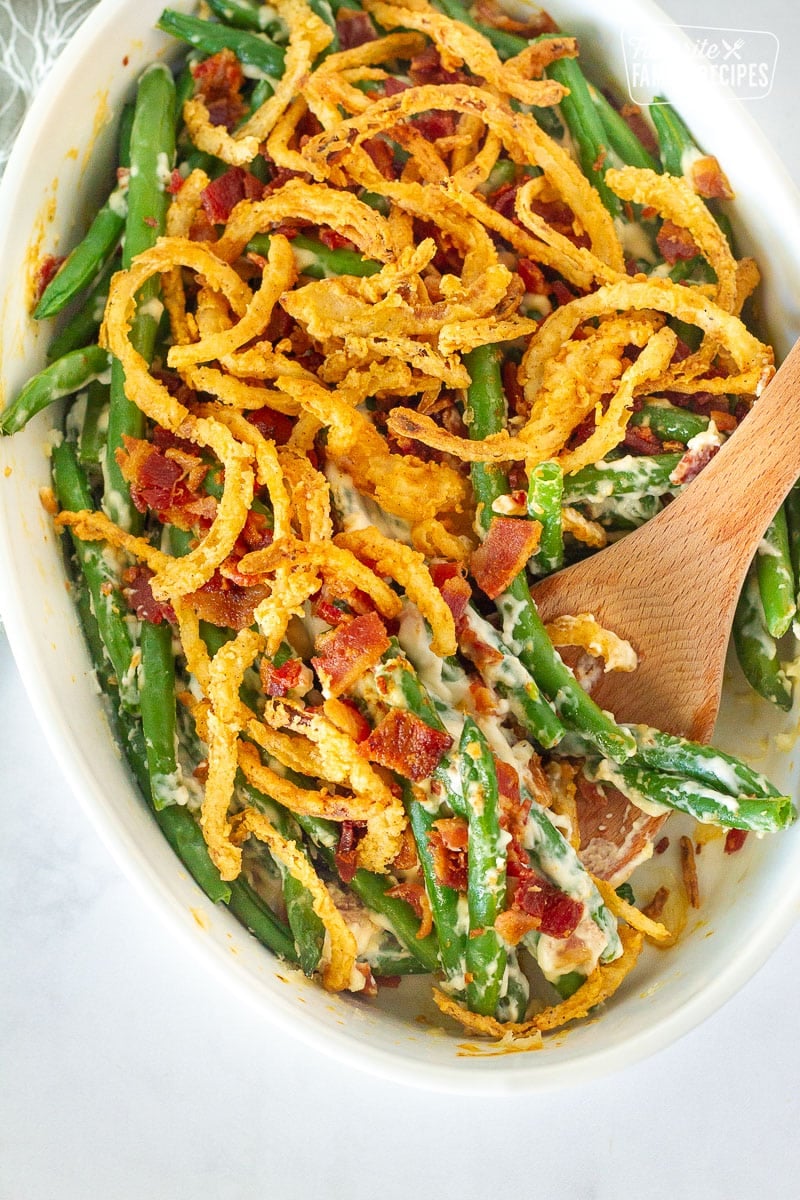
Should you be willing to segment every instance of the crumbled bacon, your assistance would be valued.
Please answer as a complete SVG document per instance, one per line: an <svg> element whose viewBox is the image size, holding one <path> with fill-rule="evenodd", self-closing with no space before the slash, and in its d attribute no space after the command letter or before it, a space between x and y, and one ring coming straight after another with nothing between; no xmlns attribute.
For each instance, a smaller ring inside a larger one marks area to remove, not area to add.
<svg viewBox="0 0 800 1200"><path fill-rule="evenodd" d="M123 593L131 609L140 620L146 620L153 624L160 624L165 621L175 623L176 619L174 611L167 601L158 601L154 598L150 584L153 572L144 565L138 564L127 569L123 575Z"/></svg>
<svg viewBox="0 0 800 1200"><path fill-rule="evenodd" d="M643 116L640 107L634 103L629 102L622 105L619 110L620 114L643 145L653 155L658 155L659 151L658 143L654 133L650 126Z"/></svg>
<svg viewBox="0 0 800 1200"><path fill-rule="evenodd" d="M510 413L514 415L523 415L527 408L523 389L519 381L519 374L518 365L510 359L503 363L502 372L503 387L506 396Z"/></svg>
<svg viewBox="0 0 800 1200"><path fill-rule="evenodd" d="M419 782L429 777L438 765L442 757L452 745L452 738L446 732L432 728L414 714L405 710L392 709L373 731L364 745L370 759L415 782Z"/></svg>
<svg viewBox="0 0 800 1200"><path fill-rule="evenodd" d="M523 570L528 560L538 547L541 528L539 523L513 517L493 516L486 536L482 544L472 554L470 564L471 573L479 587L492 600L508 588L513 579Z"/></svg>
<svg viewBox="0 0 800 1200"><path fill-rule="evenodd" d="M336 28L341 50L345 51L373 41L377 38L370 16L366 13L346 8L339 8L336 14Z"/></svg>
<svg viewBox="0 0 800 1200"><path fill-rule="evenodd" d="M310 659L324 688L329 695L335 697L350 689L363 674L377 663L390 645L385 626L377 613L371 612L354 618L319 636L316 642L316 656Z"/></svg>
<svg viewBox="0 0 800 1200"><path fill-rule="evenodd" d="M428 834L428 844L432 855L434 875L440 884L462 892L466 892L468 879L467 849L468 845L468 827L466 821L460 817L437 819Z"/></svg>
<svg viewBox="0 0 800 1200"><path fill-rule="evenodd" d="M355 994L361 996L369 998L374 998L378 993L378 986L369 964L365 962L356 961L353 965L355 971L364 977L364 984L362 988L357 990Z"/></svg>
<svg viewBox="0 0 800 1200"><path fill-rule="evenodd" d="M318 236L320 241L327 247L334 250L344 248L354 250L355 246L352 240L332 229L327 227L320 228Z"/></svg>
<svg viewBox="0 0 800 1200"><path fill-rule="evenodd" d="M736 197L730 184L716 157L709 154L696 160L689 169L689 179L696 192L701 196L707 199L716 199L731 200Z"/></svg>
<svg viewBox="0 0 800 1200"><path fill-rule="evenodd" d="M507 219L517 222L515 205L517 193L521 183L508 183L503 185L488 198L490 207Z"/></svg>
<svg viewBox="0 0 800 1200"><path fill-rule="evenodd" d="M37 268L34 292L34 299L37 304L42 295L64 261L64 256L56 256L48 253L40 261Z"/></svg>
<svg viewBox="0 0 800 1200"><path fill-rule="evenodd" d="M290 658L278 668L266 659L262 659L260 666L260 674L263 690L266 695L272 697L285 697L294 689L298 687L303 673L303 664L300 659Z"/></svg>
<svg viewBox="0 0 800 1200"><path fill-rule="evenodd" d="M653 430L645 426L635 426L629 424L626 428L623 445L628 449L640 455L655 455L661 453L663 449L663 443Z"/></svg>
<svg viewBox="0 0 800 1200"><path fill-rule="evenodd" d="M404 91L409 89L411 85L393 76L389 76L383 83L384 96L388 97L399 94Z"/></svg>
<svg viewBox="0 0 800 1200"><path fill-rule="evenodd" d="M253 623L255 607L269 594L269 587L260 584L247 587L224 577L219 570L200 588L186 597L199 618L217 626L231 628L237 631L248 627Z"/></svg>
<svg viewBox="0 0 800 1200"><path fill-rule="evenodd" d="M244 79L242 68L236 55L230 49L225 49L192 66L192 73L195 80L197 94L201 97L209 113L209 119L212 125L224 125L230 133L246 111L246 106L240 94Z"/></svg>
<svg viewBox="0 0 800 1200"><path fill-rule="evenodd" d="M186 529L213 521L216 511L216 502L213 497L199 493L208 468L201 459L176 445L168 445L162 450L149 441L125 437L123 446L116 451L116 459L124 477L130 485L132 501L139 511L144 512L150 509L156 513L161 521Z"/></svg>
<svg viewBox="0 0 800 1200"><path fill-rule="evenodd" d="M513 896L512 909L534 919L536 928L543 934L560 939L568 938L575 930L581 919L584 909L582 902L575 900L559 890L551 883L530 870L517 884Z"/></svg>
<svg viewBox="0 0 800 1200"><path fill-rule="evenodd" d="M720 447L714 444L704 444L697 447L690 447L684 454L673 471L671 477L672 482L676 484L686 484L692 481L716 454Z"/></svg>
<svg viewBox="0 0 800 1200"><path fill-rule="evenodd" d="M399 177L400 170L399 165L396 161L393 149L386 141L379 137L364 139L362 146L382 176L388 180L393 180Z"/></svg>
<svg viewBox="0 0 800 1200"><path fill-rule="evenodd" d="M169 195L177 195L185 182L180 170L174 168L171 173L169 182L165 189Z"/></svg>
<svg viewBox="0 0 800 1200"><path fill-rule="evenodd" d="M673 266L678 260L687 260L696 256L699 252L698 248L691 235L686 229L668 219L663 221L656 238L658 247L666 262Z"/></svg>
<svg viewBox="0 0 800 1200"><path fill-rule="evenodd" d="M357 869L357 856L358 844L366 832L366 823L344 820L341 824L340 836L335 855L336 866L342 881L348 884L352 881Z"/></svg>
<svg viewBox="0 0 800 1200"><path fill-rule="evenodd" d="M264 185L254 175L238 166L234 166L209 183L201 194L201 203L211 221L218 224L227 222L235 206L242 200L260 200L264 191Z"/></svg>
<svg viewBox="0 0 800 1200"><path fill-rule="evenodd" d="M457 121L457 114L451 110L432 110L429 112L414 119L414 128L427 140L433 142L440 138L451 137L455 133Z"/></svg>
<svg viewBox="0 0 800 1200"><path fill-rule="evenodd" d="M549 290L548 284L542 271L538 264L526 258L519 258L517 265L517 270L524 284L526 293L546 295Z"/></svg>
<svg viewBox="0 0 800 1200"><path fill-rule="evenodd" d="M418 939L426 937L432 930L433 926L431 905L426 892L422 884L418 882L403 882L387 890L385 894L391 897L403 900L411 906L420 923L420 927L416 935Z"/></svg>
<svg viewBox="0 0 800 1200"><path fill-rule="evenodd" d="M264 407L247 412L247 418L262 434L266 438L273 441L277 445L284 445L288 441L294 427L294 419L271 408L264 406Z"/></svg>
<svg viewBox="0 0 800 1200"><path fill-rule="evenodd" d="M431 566L431 577L449 608L457 625L464 614L471 598L472 590L459 565L454 563L442 563Z"/></svg>
<svg viewBox="0 0 800 1200"><path fill-rule="evenodd" d="M724 852L729 855L738 852L744 845L748 836L747 831L733 828L727 831L724 844Z"/></svg>
<svg viewBox="0 0 800 1200"><path fill-rule="evenodd" d="M438 50L434 45L430 45L418 55L411 60L408 73L413 83L418 86L429 84L476 83L476 79L460 71L447 71L443 66Z"/></svg>
<svg viewBox="0 0 800 1200"><path fill-rule="evenodd" d="M568 304L577 297L577 293L572 290L568 285L561 280L558 279L551 282L550 289L551 296L557 306Z"/></svg>

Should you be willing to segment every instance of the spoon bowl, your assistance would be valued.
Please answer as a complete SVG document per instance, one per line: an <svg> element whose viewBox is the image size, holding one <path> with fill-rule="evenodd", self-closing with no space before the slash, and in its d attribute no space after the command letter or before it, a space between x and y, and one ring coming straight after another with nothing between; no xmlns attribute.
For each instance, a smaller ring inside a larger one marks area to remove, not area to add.
<svg viewBox="0 0 800 1200"><path fill-rule="evenodd" d="M655 518L607 549L538 583L532 593L544 621L561 614L591 612L601 624L630 640L640 660L633 674L609 673L602 678L593 696L619 720L646 724L705 743L711 739L719 708L725 657L735 609L749 564L773 516L800 473L800 345L798 341L738 429L684 491Z"/></svg>

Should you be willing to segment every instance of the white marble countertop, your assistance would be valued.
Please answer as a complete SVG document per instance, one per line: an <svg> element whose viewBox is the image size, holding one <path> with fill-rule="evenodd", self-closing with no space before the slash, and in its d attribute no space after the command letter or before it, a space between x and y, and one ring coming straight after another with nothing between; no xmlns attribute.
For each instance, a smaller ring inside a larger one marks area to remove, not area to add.
<svg viewBox="0 0 800 1200"><path fill-rule="evenodd" d="M0 901L0 1080L0 1200L143 1200L360 1197L535 1195L543 1200L613 1200L625 1196L735 1200L761 1193L773 1200L793 1200L799 1190L800 1050L796 1005L800 989L800 928L796 928L757 976L711 1020L660 1055L604 1081L543 1097L488 1101L440 1096L349 1071L278 1032L258 1013L242 1004L156 918L109 856L60 776L32 715L6 641L0 634ZM749 107L800 181L800 137L794 55L800 46L800 11L791 0L664 0L664 8L686 23L773 30L783 44L773 94Z"/></svg>

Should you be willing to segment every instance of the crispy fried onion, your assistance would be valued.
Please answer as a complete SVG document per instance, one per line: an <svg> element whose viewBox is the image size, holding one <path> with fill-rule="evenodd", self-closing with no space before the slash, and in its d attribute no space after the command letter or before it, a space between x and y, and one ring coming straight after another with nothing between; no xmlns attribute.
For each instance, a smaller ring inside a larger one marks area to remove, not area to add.
<svg viewBox="0 0 800 1200"><path fill-rule="evenodd" d="M525 77L522 70L527 61L518 59L503 63L487 39L461 22L440 14L427 4L415 4L412 8L376 0L364 0L363 7L375 17L380 25L389 29L400 27L414 29L429 36L438 48L444 70L454 70L466 63L472 74L483 77L493 89L513 97L525 104L547 107L557 104L564 97L565 89L553 80L531 80Z"/></svg>
<svg viewBox="0 0 800 1200"><path fill-rule="evenodd" d="M554 646L579 646L589 654L604 659L604 671L618 671L629 672L636 669L638 658L631 644L613 632L602 627L590 612L574 615L562 615L546 625L547 634Z"/></svg>
<svg viewBox="0 0 800 1200"><path fill-rule="evenodd" d="M434 1000L441 1011L458 1022L470 1032L502 1040L504 1045L531 1038L535 1034L560 1028L572 1021L584 1017L599 1004L609 999L617 990L635 965L642 947L644 936L639 930L624 927L619 931L623 949L622 955L608 964L601 964L589 975L586 981L569 999L550 1007L522 1022L501 1022L492 1017L472 1013L461 1004L438 989L433 989ZM536 1048L540 1043L534 1038L529 1048Z"/></svg>
<svg viewBox="0 0 800 1200"><path fill-rule="evenodd" d="M209 708L205 722L205 735L208 747L208 773L199 822L211 857L223 880L235 880L241 871L241 849L231 841L231 825L228 814L233 792L238 761L237 742L241 727L239 692L245 672L263 648L263 637L245 628L235 638L221 647L211 660L208 681Z"/></svg>
<svg viewBox="0 0 800 1200"><path fill-rule="evenodd" d="M198 148L234 166L246 166L257 156L260 147L294 97L315 58L331 41L333 34L329 26L311 10L304 0L275 0L275 8L290 30L283 74L272 95L231 135L224 126L211 123L208 109L201 97L195 96L184 103L183 116L191 139Z"/></svg>
<svg viewBox="0 0 800 1200"><path fill-rule="evenodd" d="M658 943L665 943L672 940L672 933L661 923L648 916L642 911L619 896L615 889L605 880L592 876L593 882L600 893L604 903L609 910L633 929L637 930L645 936Z"/></svg>
<svg viewBox="0 0 800 1200"><path fill-rule="evenodd" d="M324 179L339 162L346 162L351 152L365 140L393 128L398 122L430 110L443 108L477 116L501 139L512 159L522 165L538 164L575 214L589 237L594 254L617 272L624 272L623 252L610 216L603 207L598 194L566 152L542 132L533 117L513 110L500 98L483 89L462 84L444 84L415 87L377 101L365 113L341 122L335 129L318 134L304 145L303 154L310 172L318 179Z"/></svg>
<svg viewBox="0 0 800 1200"><path fill-rule="evenodd" d="M717 275L717 285L714 299L721 308L729 312L735 311L736 293L737 265L725 236L705 203L695 192L687 180L657 173L647 168L626 167L622 169L611 169L605 173L606 183L621 199L652 207L664 218L687 230L703 255Z"/></svg>
<svg viewBox="0 0 800 1200"><path fill-rule="evenodd" d="M695 290L677 285L663 279L631 279L603 286L589 295L569 302L550 314L530 342L521 365L520 376L528 402L532 405L541 386L547 366L583 322L615 312L656 310L696 326L721 345L730 356L736 372L724 376L690 380L682 379L688 360L673 365L659 377L642 381L641 393L650 394L666 389L685 391L701 390L716 393L742 393L759 395L774 372L774 358L772 349L757 340L738 319Z"/></svg>
<svg viewBox="0 0 800 1200"><path fill-rule="evenodd" d="M456 653L457 646L454 619L438 588L434 584L422 553L380 533L373 525L366 528L338 534L334 542L371 564L375 573L395 579L411 601L415 603L429 624L432 632L431 650L442 658Z"/></svg>
<svg viewBox="0 0 800 1200"><path fill-rule="evenodd" d="M250 834L269 847L271 854L288 869L289 873L311 893L313 910L325 926L328 961L323 970L323 984L329 991L341 991L349 988L357 952L356 939L335 904L328 890L315 871L306 854L292 841L281 836L263 813L249 807L234 816L232 832L238 843L244 842Z"/></svg>
<svg viewBox="0 0 800 1200"><path fill-rule="evenodd" d="M387 262L393 256L393 246L386 218L353 195L321 184L311 184L292 178L269 196L259 201L242 200L233 211L222 236L214 245L214 255L227 262L235 262L253 236L283 221L302 220L329 227L353 242L365 257Z"/></svg>
<svg viewBox="0 0 800 1200"><path fill-rule="evenodd" d="M367 832L358 844L357 857L359 867L384 874L401 849L406 822L403 805L375 769L360 752L358 744L320 712L311 711L285 701L267 700L264 712L264 722L277 729L293 729L304 735L317 746L319 757L324 766L324 777L334 782L346 783L357 796L367 797L379 810L367 821Z"/></svg>
<svg viewBox="0 0 800 1200"><path fill-rule="evenodd" d="M307 412L328 428L327 455L342 469L350 474L358 490L374 499L385 511L414 523L435 517L444 512L461 512L470 500L468 486L457 472L444 464L425 463L415 457L392 454L383 438L364 414L355 409L341 396L309 381L282 378L278 385L295 398Z"/></svg>

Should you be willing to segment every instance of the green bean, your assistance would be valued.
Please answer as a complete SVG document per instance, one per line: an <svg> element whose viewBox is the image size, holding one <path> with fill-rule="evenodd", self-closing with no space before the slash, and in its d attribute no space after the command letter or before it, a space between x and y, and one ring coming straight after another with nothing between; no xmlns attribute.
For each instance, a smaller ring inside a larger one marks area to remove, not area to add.
<svg viewBox="0 0 800 1200"><path fill-rule="evenodd" d="M175 676L172 652L172 629L167 622L156 624L143 620L140 637L142 664L140 671L140 709L147 756L153 806L158 810L176 803L178 799L176 792L181 779L176 760Z"/></svg>
<svg viewBox="0 0 800 1200"><path fill-rule="evenodd" d="M157 64L146 69L139 81L131 140L131 171L128 195L128 208L122 266L128 269L136 255L149 248L164 231L168 197L163 187L174 157L175 117L175 89L171 74L164 66ZM108 433L108 451L105 462L106 493L105 506L112 520L124 528L136 531L141 527L141 519L131 501L128 485L116 460L116 451L123 446L125 436L142 437L145 427L144 414L126 394L124 373L118 360L113 360ZM160 307L158 278L154 277L143 286L138 295L138 305L129 336L135 348L148 362L152 356L159 319L151 309L155 304Z"/></svg>
<svg viewBox="0 0 800 1200"><path fill-rule="evenodd" d="M548 75L569 89L569 94L563 97L559 106L576 146L582 170L597 191L608 212L615 217L622 217L622 203L605 182L605 162L608 146L608 138L599 114L592 100L587 82L580 66L575 59L563 58L550 64L547 70Z"/></svg>
<svg viewBox="0 0 800 1200"><path fill-rule="evenodd" d="M413 955L408 952L404 947L400 946L392 936L387 934L375 949L369 949L365 952L364 957L376 979L395 976L403 976L429 973L428 969Z"/></svg>
<svg viewBox="0 0 800 1200"><path fill-rule="evenodd" d="M751 565L735 611L733 626L733 638L739 662L746 679L758 694L786 711L792 708L792 696L790 686L781 666L775 641L767 631L755 565Z"/></svg>
<svg viewBox="0 0 800 1200"><path fill-rule="evenodd" d="M99 466L101 462L101 455L105 445L105 440L109 395L109 389L106 384L94 379L89 385L87 390L85 412L79 435L78 444L79 459L82 466L87 467Z"/></svg>
<svg viewBox="0 0 800 1200"><path fill-rule="evenodd" d="M93 602L86 586L80 580L76 585L77 591L76 602L81 623L99 683L108 700L117 742L122 747L131 770L144 796L150 797L147 757L140 722L121 706L115 678L109 670L107 654L93 610ZM185 806L174 806L159 812L154 811L155 819L174 852L207 896L214 902L227 903L231 896L231 886L221 880L219 873L211 860L201 831L195 819Z"/></svg>
<svg viewBox="0 0 800 1200"><path fill-rule="evenodd" d="M781 794L767 778L737 758L711 746L691 742L686 739L642 725L627 726L637 741L637 753L634 761L640 761L650 769L670 773L678 773L727 792L733 796L744 795L779 798Z"/></svg>
<svg viewBox="0 0 800 1200"><path fill-rule="evenodd" d="M458 756L463 797L463 813L469 825L468 850L468 901L470 928L466 951L467 979L467 1004L471 1011L492 1016L497 1008L507 959L505 946L493 925L505 905L506 864L504 835L500 825L499 792L494 761L484 735L471 717L466 716Z"/></svg>
<svg viewBox="0 0 800 1200"><path fill-rule="evenodd" d="M104 645L114 671L121 702L126 709L132 710L138 706L138 687L132 666L133 644L126 620L127 608L120 590L117 573L110 565L105 547L100 543L86 542L71 534L75 554L91 596L92 607ZM61 508L66 511L77 512L94 508L93 500L84 474L79 464L73 445L65 441L51 451L55 491Z"/></svg>
<svg viewBox="0 0 800 1200"><path fill-rule="evenodd" d="M779 639L788 631L796 612L797 587L790 555L788 527L785 509L781 506L763 536L756 553L757 576L767 631L772 637Z"/></svg>
<svg viewBox="0 0 800 1200"><path fill-rule="evenodd" d="M566 726L579 728L589 736L603 753L616 760L628 757L635 749L633 739L593 702L578 684L551 644L532 599L525 575L521 572L496 602L503 622L505 642L532 675L544 694L553 704L557 715ZM472 380L468 393L468 404L463 417L473 439L484 438L505 428L505 400L500 373L498 349L493 346L483 346L468 353L464 360ZM471 466L471 476L477 503L478 522L483 531L487 531L492 518L494 500L508 493L508 481L502 471L494 466L477 463Z"/></svg>
<svg viewBox="0 0 800 1200"><path fill-rule="evenodd" d="M498 1002L496 1012L497 1019L504 1022L519 1022L525 1019L530 998L530 981L519 965L516 950L512 948L507 950L507 964L504 982Z"/></svg>
<svg viewBox="0 0 800 1200"><path fill-rule="evenodd" d="M480 23L473 18L467 8L458 0L437 0L437 6L451 19L462 23L482 34L493 45L499 56L503 59L514 57L528 47L529 40L504 30Z"/></svg>
<svg viewBox="0 0 800 1200"><path fill-rule="evenodd" d="M582 468L568 477L564 484L564 503L570 505L585 503L601 503L613 497L624 496L658 496L679 491L679 486L671 482L671 475L682 458L682 453L676 452L649 456L635 456L629 455L607 462L602 462Z"/></svg>
<svg viewBox="0 0 800 1200"><path fill-rule="evenodd" d="M639 527L654 517L663 507L662 501L656 496L639 496L634 494L611 497L601 502L586 503L587 514L608 530L626 532Z"/></svg>
<svg viewBox="0 0 800 1200"><path fill-rule="evenodd" d="M322 279L341 275L370 276L381 270L381 264L377 261L366 259L356 251L344 248L332 249L326 246L319 240L298 234L291 243L300 272L313 278ZM248 243L247 250L266 257L269 251L270 239L269 234L257 234Z"/></svg>
<svg viewBox="0 0 800 1200"><path fill-rule="evenodd" d="M667 103L663 96L656 96L650 106L649 112L657 133L660 147L660 156L666 173L679 177L685 174L692 158L697 157L700 153L688 128L673 107Z"/></svg>
<svg viewBox="0 0 800 1200"><path fill-rule="evenodd" d="M800 481L794 485L784 502L789 536L789 544L790 558L795 579L797 581L798 591L795 597L796 603L800 601Z"/></svg>
<svg viewBox="0 0 800 1200"><path fill-rule="evenodd" d="M261 896L240 876L229 885L230 889L229 909L237 918L257 939L282 958L292 963L298 963L298 956L291 932L285 924L279 920ZM170 812L181 811L178 809L164 810Z"/></svg>
<svg viewBox="0 0 800 1200"><path fill-rule="evenodd" d="M651 429L661 440L681 442L685 445L694 437L708 428L709 418L672 404L667 401L645 403L640 410L631 415L630 424L635 427L645 427Z"/></svg>
<svg viewBox="0 0 800 1200"><path fill-rule="evenodd" d="M96 346L75 350L53 363L29 380L10 405L0 414L0 435L11 435L22 429L38 413L60 399L72 395L103 375L109 370L110 359L107 352Z"/></svg>
<svg viewBox="0 0 800 1200"><path fill-rule="evenodd" d="M515 181L517 176L517 164L507 159L499 159L495 164L485 182L476 189L483 195L491 195L502 187Z"/></svg>
<svg viewBox="0 0 800 1200"><path fill-rule="evenodd" d="M688 280L704 284L717 282L717 274L703 256L695 256L688 259L679 260L670 270L669 277L672 282L678 283Z"/></svg>
<svg viewBox="0 0 800 1200"><path fill-rule="evenodd" d="M547 575L561 568L564 560L564 547L561 511L564 486L562 470L556 462L541 462L530 472L527 502L527 511L530 518L539 522L541 526L540 545L528 565L535 575Z"/></svg>
<svg viewBox="0 0 800 1200"><path fill-rule="evenodd" d="M590 84L588 91L600 118L609 145L625 165L657 171L659 165L643 144L622 115L609 101L601 91Z"/></svg>
<svg viewBox="0 0 800 1200"><path fill-rule="evenodd" d="M255 32L266 32L277 25L275 11L265 4L252 3L247 0L207 0L208 6L211 11L221 22L234 27Z"/></svg>
<svg viewBox="0 0 800 1200"><path fill-rule="evenodd" d="M797 812L790 798L785 796L767 797L732 796L691 779L660 773L636 763L615 764L605 760L587 760L582 768L590 781L615 787L632 802L647 812L663 812L673 809L683 812L700 822L761 833L775 832L786 828L796 820Z"/></svg>
<svg viewBox="0 0 800 1200"><path fill-rule="evenodd" d="M268 78L279 79L283 76L285 52L261 33L256 33L229 25L220 24L165 8L156 24L158 28L208 55L213 55L227 49L234 53L242 65Z"/></svg>
<svg viewBox="0 0 800 1200"><path fill-rule="evenodd" d="M111 277L118 268L120 262L116 256L112 256L109 260L78 308L50 342L47 351L47 362L53 362L74 350L81 349L96 341L106 305Z"/></svg>
<svg viewBox="0 0 800 1200"><path fill-rule="evenodd" d="M439 962L436 938L431 935L418 939L420 923L409 904L399 898L385 895L391 885L387 877L359 868L347 885L369 910L381 916L391 927L391 931L400 945L416 958L427 972L438 970ZM297 815L298 823L315 844L330 869L336 871L335 854L339 837L339 829L333 821Z"/></svg>
<svg viewBox="0 0 800 1200"><path fill-rule="evenodd" d="M467 629L499 656L499 660L479 653L474 655L474 662L485 683L507 701L511 714L545 749L554 746L563 738L564 727L548 702L544 699L532 674L515 657L493 626L470 604L463 617ZM470 658L471 644L465 643L463 653Z"/></svg>

